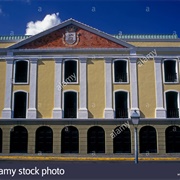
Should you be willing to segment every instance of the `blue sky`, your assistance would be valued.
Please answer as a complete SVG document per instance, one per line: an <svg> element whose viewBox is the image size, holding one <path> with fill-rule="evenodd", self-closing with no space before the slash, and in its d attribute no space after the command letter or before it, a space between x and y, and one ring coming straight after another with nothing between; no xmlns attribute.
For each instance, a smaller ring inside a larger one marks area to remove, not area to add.
<svg viewBox="0 0 180 180"><path fill-rule="evenodd" d="M149 1L123 0L81 0L0 0L0 35L8 35L12 34L17 35L25 35L27 23L31 21L36 22L37 20L42 21L46 15L55 13L59 12L59 18L63 21L72 18L98 29L110 34L118 34L120 30L124 34L170 34L177 33L180 38L180 1L170 0L172 1L153 0Z"/></svg>

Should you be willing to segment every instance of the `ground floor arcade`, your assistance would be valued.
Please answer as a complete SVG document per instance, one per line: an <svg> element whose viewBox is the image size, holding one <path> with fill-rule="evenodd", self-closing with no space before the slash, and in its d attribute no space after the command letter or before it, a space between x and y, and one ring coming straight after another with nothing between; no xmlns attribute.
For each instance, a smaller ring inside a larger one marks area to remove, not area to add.
<svg viewBox="0 0 180 180"><path fill-rule="evenodd" d="M134 153L134 128L130 119L118 120L77 120L29 120L2 120L0 124L0 152L5 154L14 153L27 153L31 154L42 153L67 154L77 154L81 155L90 154L106 154L104 155L122 154L129 155ZM141 120L138 129L139 153L143 154L166 155L176 153L180 153L180 123L177 118L173 120Z"/></svg>

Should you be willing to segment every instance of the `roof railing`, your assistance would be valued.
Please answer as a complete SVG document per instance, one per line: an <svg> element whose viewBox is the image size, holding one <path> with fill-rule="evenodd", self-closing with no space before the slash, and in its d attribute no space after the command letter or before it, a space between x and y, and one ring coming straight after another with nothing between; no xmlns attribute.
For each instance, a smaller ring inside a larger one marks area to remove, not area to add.
<svg viewBox="0 0 180 180"><path fill-rule="evenodd" d="M178 39L178 35L176 34L172 34L170 35L166 34L162 35L164 34L156 34L158 35L152 34L134 34L136 35L132 34L118 34L120 35L116 34L118 35L113 35L113 37L120 39Z"/></svg>

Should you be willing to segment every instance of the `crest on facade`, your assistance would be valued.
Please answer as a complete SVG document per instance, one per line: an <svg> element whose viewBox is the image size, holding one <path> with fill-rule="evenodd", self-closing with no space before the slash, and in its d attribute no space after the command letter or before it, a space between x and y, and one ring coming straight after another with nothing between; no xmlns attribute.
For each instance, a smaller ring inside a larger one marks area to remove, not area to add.
<svg viewBox="0 0 180 180"><path fill-rule="evenodd" d="M77 28L75 26L71 25L70 27L69 25L66 29L66 33L64 34L63 35L63 42L64 44L73 46L77 44L78 44L79 40L79 36L76 31L77 31Z"/></svg>

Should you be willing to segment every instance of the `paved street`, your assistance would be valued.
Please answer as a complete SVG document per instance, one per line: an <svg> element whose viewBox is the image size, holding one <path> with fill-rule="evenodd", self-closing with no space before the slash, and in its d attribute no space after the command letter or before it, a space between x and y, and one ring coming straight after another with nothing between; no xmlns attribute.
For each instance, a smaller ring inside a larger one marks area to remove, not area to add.
<svg viewBox="0 0 180 180"><path fill-rule="evenodd" d="M69 162L47 161L46 162L40 161L0 161L0 179L34 179L67 179L65 180L71 179L76 180L93 179L105 179L109 180L118 179L118 180L125 179L165 179L169 180L174 179L180 179L180 162L140 162L136 165L132 162Z"/></svg>

